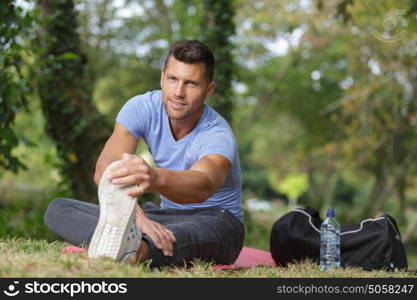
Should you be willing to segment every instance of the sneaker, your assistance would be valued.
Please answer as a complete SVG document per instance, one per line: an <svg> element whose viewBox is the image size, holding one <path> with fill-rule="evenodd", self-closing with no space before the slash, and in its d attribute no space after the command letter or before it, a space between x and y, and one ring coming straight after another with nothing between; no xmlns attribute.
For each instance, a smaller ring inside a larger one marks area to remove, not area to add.
<svg viewBox="0 0 417 300"><path fill-rule="evenodd" d="M142 235L140 229L136 227L135 216L135 212L136 198L128 196L127 192L135 186L132 185L128 186L114 185L107 178L110 168L120 163L122 161L115 161L106 168L99 183L98 194L100 209L99 221L92 238L88 250L88 256L93 258L104 257L109 257L118 261L127 261L133 258L138 250Z"/></svg>

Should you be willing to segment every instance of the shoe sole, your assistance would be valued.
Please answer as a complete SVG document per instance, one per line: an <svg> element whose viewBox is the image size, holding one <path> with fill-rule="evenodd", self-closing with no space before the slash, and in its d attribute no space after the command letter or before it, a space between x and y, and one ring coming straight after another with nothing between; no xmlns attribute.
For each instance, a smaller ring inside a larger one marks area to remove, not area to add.
<svg viewBox="0 0 417 300"><path fill-rule="evenodd" d="M128 191L134 187L133 185L125 186L114 185L107 178L110 168L121 162L115 161L107 167L103 174L99 184L98 193L100 209L100 213L99 220L88 249L88 256L96 258L101 257L108 257L120 261L126 260L130 255L138 250L140 238L136 232L136 243L130 239L135 237L128 237L132 232L132 226L135 226L135 211L136 199L127 195ZM126 248L132 248L127 251Z"/></svg>

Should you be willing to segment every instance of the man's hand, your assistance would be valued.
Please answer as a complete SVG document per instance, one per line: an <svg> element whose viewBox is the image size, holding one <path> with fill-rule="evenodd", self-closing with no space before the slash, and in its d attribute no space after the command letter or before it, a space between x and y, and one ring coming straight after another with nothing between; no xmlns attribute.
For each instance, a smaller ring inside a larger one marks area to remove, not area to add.
<svg viewBox="0 0 417 300"><path fill-rule="evenodd" d="M154 243L156 247L162 251L165 256L173 256L173 244L176 240L174 234L168 229L164 226L159 223L153 221L143 215L136 218L136 221L142 231L142 233L148 235Z"/></svg>
<svg viewBox="0 0 417 300"><path fill-rule="evenodd" d="M137 197L145 193L153 190L153 186L156 180L156 173L155 169L149 166L142 158L132 154L124 153L122 156L122 162L111 169L109 173L109 179L113 184L120 185L137 185L137 187L129 191L128 196ZM176 240L174 234L164 226L146 217L141 209L137 205L136 210L136 221L142 232L151 238L157 248L161 250L165 256L173 256L173 244Z"/></svg>
<svg viewBox="0 0 417 300"><path fill-rule="evenodd" d="M155 222L146 217L141 207L137 203L135 208L136 214L136 223L140 228L143 234L146 234L154 243L156 247L162 251L165 256L173 256L173 243L177 241L173 233L164 226L157 222Z"/></svg>
<svg viewBox="0 0 417 300"><path fill-rule="evenodd" d="M136 188L130 190L128 195L132 197L137 197L145 193L153 190L153 186L156 181L157 174L154 168L150 167L142 158L132 154L124 153L122 156L122 162L111 169L109 173L109 179L113 184L118 185L136 185Z"/></svg>

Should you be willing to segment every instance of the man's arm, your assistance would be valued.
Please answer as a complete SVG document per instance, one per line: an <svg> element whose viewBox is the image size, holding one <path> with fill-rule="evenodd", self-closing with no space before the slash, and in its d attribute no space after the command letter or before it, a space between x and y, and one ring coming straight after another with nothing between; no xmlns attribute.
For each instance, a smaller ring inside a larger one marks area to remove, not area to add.
<svg viewBox="0 0 417 300"><path fill-rule="evenodd" d="M169 199L177 203L186 204L203 202L216 193L218 189L222 187L231 166L230 162L224 157L218 154L211 154L205 156L199 160L192 166L190 170L180 171L175 171L164 169L157 169L157 173L155 187L157 191Z"/></svg>
<svg viewBox="0 0 417 300"><path fill-rule="evenodd" d="M178 171L159 168L152 168L141 158L134 155L124 154L124 161L113 168L110 174L110 179L114 184L133 185L139 185L134 189L129 192L131 196L139 196L146 192L154 191L163 195L174 202L184 204L198 203L203 202L213 195L224 183L226 177L231 167L229 160L218 154L210 154L205 156L199 160L188 170Z"/></svg>
<svg viewBox="0 0 417 300"><path fill-rule="evenodd" d="M134 156L133 154L136 150L138 140L125 127L118 123L116 123L113 133L106 143L100 155L96 164L96 168L94 178L96 184L98 185L103 174L108 165L117 160L126 159L126 157ZM154 242L157 248L163 251L164 255L173 255L173 248L172 243L176 241L175 237L172 232L162 225L147 218L138 204L136 204L135 211L136 211L137 223L140 226L143 233L148 235Z"/></svg>
<svg viewBox="0 0 417 300"><path fill-rule="evenodd" d="M138 140L124 127L118 123L116 123L113 133L107 141L97 161L96 166L94 178L95 183L98 185L100 181L101 177L105 170L108 165L114 161L122 159L122 153L135 153L137 145Z"/></svg>

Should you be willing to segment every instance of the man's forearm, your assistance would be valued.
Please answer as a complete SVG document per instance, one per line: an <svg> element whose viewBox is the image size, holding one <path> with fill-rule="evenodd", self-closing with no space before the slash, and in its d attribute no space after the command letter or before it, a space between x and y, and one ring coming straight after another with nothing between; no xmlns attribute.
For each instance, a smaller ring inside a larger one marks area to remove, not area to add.
<svg viewBox="0 0 417 300"><path fill-rule="evenodd" d="M137 197L147 192L157 192L174 202L182 204L200 203L203 202L213 195L224 183L227 173L230 168L230 164L228 160L219 155L208 155L194 163L191 169L181 171L150 167L144 159L135 155L125 153L121 163L114 167L109 173L109 179L113 184L120 185L136 185L136 187L128 192L131 197Z"/></svg>
<svg viewBox="0 0 417 300"><path fill-rule="evenodd" d="M94 175L94 181L98 187L102 174L104 173L105 166L101 166L98 164L96 164L96 167Z"/></svg>
<svg viewBox="0 0 417 300"><path fill-rule="evenodd" d="M94 181L98 187L102 176L105 170L110 163L111 163L116 159L112 160L108 159L109 160L99 159L96 164L95 172L94 177Z"/></svg>
<svg viewBox="0 0 417 300"><path fill-rule="evenodd" d="M177 203L183 204L200 203L205 201L215 193L216 189L214 179L205 173L200 171L192 170L177 171L159 168L154 169L157 174L155 183L153 190L161 194L170 200Z"/></svg>
<svg viewBox="0 0 417 300"><path fill-rule="evenodd" d="M135 208L135 213L137 218L143 218L145 215L143 210L139 205L137 202Z"/></svg>

